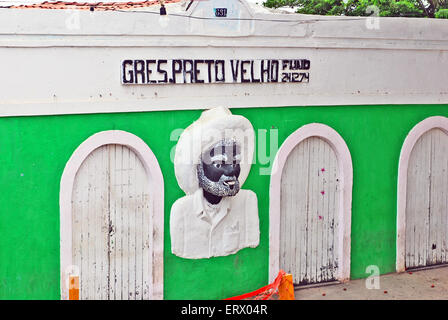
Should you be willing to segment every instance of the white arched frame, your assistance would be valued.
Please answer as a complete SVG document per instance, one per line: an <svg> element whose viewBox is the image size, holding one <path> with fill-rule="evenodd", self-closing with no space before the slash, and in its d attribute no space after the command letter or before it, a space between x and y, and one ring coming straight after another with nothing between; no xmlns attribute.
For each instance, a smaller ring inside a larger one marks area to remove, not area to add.
<svg viewBox="0 0 448 320"><path fill-rule="evenodd" d="M97 133L85 140L73 153L66 165L61 178L59 203L60 205L60 285L61 299L68 299L68 280L72 264L72 195L75 178L78 171L85 159L96 149L104 145L113 144L123 145L131 149L139 158L143 164L147 175L150 191L154 198L152 215L150 222L153 236L151 250L151 256L152 262L148 271L152 274L153 282L150 287L153 291L149 293L150 299L163 299L163 252L164 230L164 185L162 173L156 157L144 141L135 135L124 131L116 130L110 130Z"/></svg>
<svg viewBox="0 0 448 320"><path fill-rule="evenodd" d="M294 148L302 141L310 137L318 137L323 139L331 146L335 153L338 161L339 171L341 174L341 190L338 213L339 223L339 246L338 253L340 264L336 276L339 281L347 281L350 277L350 261L351 209L353 176L352 159L348 148L342 137L333 129L327 125L316 123L305 125L298 129L287 138L279 149L274 161L271 174L270 190L269 225L269 279L271 283L274 280L279 270L280 260L280 229L281 181L283 169L289 155Z"/></svg>
<svg viewBox="0 0 448 320"><path fill-rule="evenodd" d="M441 116L434 116L425 119L413 127L407 136L403 144L400 154L398 172L397 203L397 227L396 250L396 272L404 272L406 267L405 264L405 259L406 227L406 211L407 189L407 177L409 161L412 151L416 143L422 135L431 130L437 128L448 134L448 118Z"/></svg>

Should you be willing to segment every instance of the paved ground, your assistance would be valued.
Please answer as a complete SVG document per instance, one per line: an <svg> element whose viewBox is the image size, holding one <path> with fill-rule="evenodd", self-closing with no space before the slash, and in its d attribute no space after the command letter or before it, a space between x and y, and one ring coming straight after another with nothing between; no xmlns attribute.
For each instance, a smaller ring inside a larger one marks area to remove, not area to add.
<svg viewBox="0 0 448 320"><path fill-rule="evenodd" d="M322 300L326 299L333 300L379 300L390 299L411 300L415 299L432 300L444 300L448 299L448 266L443 267L397 274L393 273L379 276L379 289L366 289L366 279L352 280L347 283L300 289L295 289L295 300Z"/></svg>

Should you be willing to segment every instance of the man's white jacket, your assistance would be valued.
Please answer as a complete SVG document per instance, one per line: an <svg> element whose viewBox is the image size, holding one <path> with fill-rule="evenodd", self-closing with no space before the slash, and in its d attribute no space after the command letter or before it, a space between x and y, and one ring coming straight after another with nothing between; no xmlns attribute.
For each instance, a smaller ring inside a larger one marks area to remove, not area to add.
<svg viewBox="0 0 448 320"><path fill-rule="evenodd" d="M185 196L177 200L173 205L171 209L170 234L171 235L172 253L180 257L193 259L208 258L216 256L223 256L235 253L241 249L247 247L257 247L259 243L259 223L257 197L253 191L241 189L235 196L227 197L223 197L220 203L219 211L214 219L209 216L204 209L205 200L202 189L198 189L194 194Z"/></svg>

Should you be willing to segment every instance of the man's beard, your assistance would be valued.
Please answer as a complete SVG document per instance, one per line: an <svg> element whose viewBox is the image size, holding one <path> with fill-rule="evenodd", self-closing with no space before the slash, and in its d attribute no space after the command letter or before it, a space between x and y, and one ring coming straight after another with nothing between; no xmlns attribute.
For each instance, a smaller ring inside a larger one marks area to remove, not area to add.
<svg viewBox="0 0 448 320"><path fill-rule="evenodd" d="M201 163L200 163L197 170L198 174L199 186L204 190L216 196L224 197L225 196L235 196L239 192L240 188L239 181L235 176L231 177L223 175L220 178L217 182L213 181L206 177ZM231 180L235 181L233 187L225 182Z"/></svg>

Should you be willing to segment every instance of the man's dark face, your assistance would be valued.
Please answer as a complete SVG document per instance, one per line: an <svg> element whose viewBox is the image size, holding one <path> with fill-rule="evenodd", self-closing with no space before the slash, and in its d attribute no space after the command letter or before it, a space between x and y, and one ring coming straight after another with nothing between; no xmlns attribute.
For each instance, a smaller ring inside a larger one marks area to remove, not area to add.
<svg viewBox="0 0 448 320"><path fill-rule="evenodd" d="M238 179L241 170L240 165L241 154L240 147L234 142L221 142L209 151L203 154L202 159L202 168L204 177L201 176L202 172L199 172L200 185L204 190L217 196L234 196L240 189Z"/></svg>

